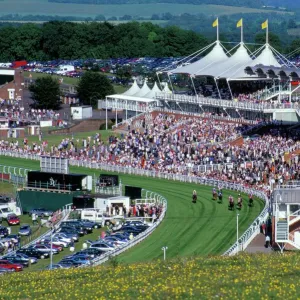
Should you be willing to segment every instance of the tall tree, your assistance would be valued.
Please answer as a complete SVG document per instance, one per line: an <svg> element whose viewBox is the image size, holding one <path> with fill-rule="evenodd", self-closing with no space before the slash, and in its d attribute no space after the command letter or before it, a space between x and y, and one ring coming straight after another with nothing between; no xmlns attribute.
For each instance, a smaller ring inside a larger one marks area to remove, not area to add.
<svg viewBox="0 0 300 300"><path fill-rule="evenodd" d="M34 101L37 108L46 109L51 109L58 110L60 107L60 95L61 95L59 83L57 79L54 79L50 76L45 76L47 77L43 77L36 79L35 83L29 86L29 90L31 93L31 97Z"/></svg>
<svg viewBox="0 0 300 300"><path fill-rule="evenodd" d="M97 100L105 99L106 96L114 93L114 88L109 80L106 76L99 73L89 71L84 73L79 82L77 88L77 93L80 100L83 104L88 105L97 106Z"/></svg>

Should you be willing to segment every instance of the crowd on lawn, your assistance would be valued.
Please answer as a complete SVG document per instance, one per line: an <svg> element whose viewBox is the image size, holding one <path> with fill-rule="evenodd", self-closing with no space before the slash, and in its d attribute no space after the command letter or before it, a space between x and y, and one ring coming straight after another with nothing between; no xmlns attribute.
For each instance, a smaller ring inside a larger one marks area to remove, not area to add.
<svg viewBox="0 0 300 300"><path fill-rule="evenodd" d="M106 215L108 216L112 216L123 215L125 219L126 218L135 217L143 217L150 218L154 221L158 218L162 212L163 208L163 206L159 204L155 205L156 204L141 204L131 205L128 210L125 206L120 206L116 204L114 206L114 204L109 206L107 204L106 209Z"/></svg>
<svg viewBox="0 0 300 300"><path fill-rule="evenodd" d="M56 112L52 110L44 109L33 109L25 110L23 106L17 106L13 106L9 108L5 107L0 109L0 116L10 119L14 119L20 121L38 121L38 122L42 120L57 120L61 118L60 113Z"/></svg>
<svg viewBox="0 0 300 300"><path fill-rule="evenodd" d="M142 120L140 128L135 128L134 123L128 125L129 132L121 137L110 136L108 144L103 141L100 134L81 140L73 138L64 138L59 145L48 147L46 141L29 145L20 145L15 142L0 141L0 149L4 151L17 151L23 153L29 153L58 155L79 161L108 164L162 172L218 179L254 186L260 189L264 189L272 183L281 182L285 180L300 179L300 172L299 155L290 155L286 158L285 153L292 153L300 148L300 142L296 133L291 137L289 132L282 131L280 125L268 131L263 135L244 139L242 144L228 143L234 137L238 137L248 126L212 119L184 117L177 118L173 115L165 114L159 114L152 119L148 117ZM205 165L209 166L214 164L222 164L216 168L209 168L205 170L199 166Z"/></svg>

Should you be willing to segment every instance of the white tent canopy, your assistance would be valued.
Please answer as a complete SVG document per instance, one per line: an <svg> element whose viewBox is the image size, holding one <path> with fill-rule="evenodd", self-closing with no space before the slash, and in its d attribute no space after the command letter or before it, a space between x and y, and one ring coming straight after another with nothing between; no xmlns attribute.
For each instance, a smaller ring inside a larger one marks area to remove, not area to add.
<svg viewBox="0 0 300 300"><path fill-rule="evenodd" d="M147 84L147 81L145 80L143 85L141 89L136 93L130 96L139 97L145 97L145 95L149 93L151 91Z"/></svg>
<svg viewBox="0 0 300 300"><path fill-rule="evenodd" d="M169 94L170 94L173 92L169 89L168 84L167 82L164 83L165 85L162 91L163 92Z"/></svg>
<svg viewBox="0 0 300 300"><path fill-rule="evenodd" d="M223 62L218 62L206 68L201 71L201 74L198 73L197 75L204 75L222 78L227 77L232 73L238 68L239 68L245 64L249 64L252 60L246 49L244 45L244 43L240 43L240 45L237 50L233 55Z"/></svg>
<svg viewBox="0 0 300 300"><path fill-rule="evenodd" d="M217 62L225 61L229 58L228 57L225 53L225 52L219 41L215 41L215 45L211 51L205 56L197 61L188 65L171 70L168 72L175 73L185 73L193 75L199 75L199 71L201 74L201 70L208 67Z"/></svg>
<svg viewBox="0 0 300 300"><path fill-rule="evenodd" d="M150 92L149 92L143 97L148 98L152 98L153 100L156 96L156 93L162 92L161 91L157 85L157 83L155 82L153 87Z"/></svg>
<svg viewBox="0 0 300 300"><path fill-rule="evenodd" d="M281 67L281 65L279 64L272 51L270 48L269 44L266 44L264 49L257 58L254 59L251 64L248 64L248 66L262 65L267 66Z"/></svg>
<svg viewBox="0 0 300 300"><path fill-rule="evenodd" d="M124 95L131 96L139 92L140 90L140 88L137 83L135 79L134 82L132 86L127 91L122 94Z"/></svg>

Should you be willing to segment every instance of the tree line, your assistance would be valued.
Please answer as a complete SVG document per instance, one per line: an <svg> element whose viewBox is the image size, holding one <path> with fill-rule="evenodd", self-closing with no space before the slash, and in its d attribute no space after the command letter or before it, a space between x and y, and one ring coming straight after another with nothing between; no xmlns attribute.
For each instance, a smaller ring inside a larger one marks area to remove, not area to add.
<svg viewBox="0 0 300 300"><path fill-rule="evenodd" d="M264 2L261 0L48 0L48 2L63 3L89 4L104 5L130 4L146 4L165 3L188 4L192 4L196 5L207 4L220 5L237 6L244 7L259 8L263 6Z"/></svg>
<svg viewBox="0 0 300 300"><path fill-rule="evenodd" d="M176 57L188 55L202 48L215 39L215 28L211 29L212 36L209 38L190 30L185 30L175 26L160 27L149 22L142 23L134 22L130 22L117 25L113 25L107 22L99 23L94 22L88 23L76 23L56 21L52 21L41 25L37 24L24 24L16 27L12 26L6 26L0 27L0 62L25 59L29 61L42 61L60 59L96 58L103 59L122 57L144 57L148 56L157 57ZM271 38L273 35L273 46L288 53L293 50L291 47L297 47L299 40L297 39L290 45L283 47L278 36L269 34ZM264 34L260 29L261 34L255 37L255 41L264 42ZM234 25L231 29L238 35L238 31ZM229 42L238 42L238 39L233 39ZM226 41L226 37L221 39Z"/></svg>
<svg viewBox="0 0 300 300"><path fill-rule="evenodd" d="M208 41L205 37L192 31L181 29L175 26L163 27L149 23L142 23L132 22L116 25L107 22L101 23L74 23L68 22L52 21L41 25L35 24L24 24L18 27L14 27L10 26L0 27L0 61L10 61L24 59L31 61L37 60L41 61L57 59L100 58L105 59L113 57L142 57L149 56L158 57L185 56L207 45Z"/></svg>

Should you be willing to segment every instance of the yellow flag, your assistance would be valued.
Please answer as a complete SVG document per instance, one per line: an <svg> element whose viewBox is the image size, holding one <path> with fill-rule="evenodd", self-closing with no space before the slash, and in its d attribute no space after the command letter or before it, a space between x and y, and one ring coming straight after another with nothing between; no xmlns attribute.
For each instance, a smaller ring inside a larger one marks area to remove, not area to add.
<svg viewBox="0 0 300 300"><path fill-rule="evenodd" d="M263 22L261 26L262 26L262 29L264 29L268 28L268 20L264 21L266 22Z"/></svg>
<svg viewBox="0 0 300 300"><path fill-rule="evenodd" d="M237 24L237 28L240 27L244 26L243 25L243 19L240 19Z"/></svg>
<svg viewBox="0 0 300 300"><path fill-rule="evenodd" d="M218 27L218 18L213 22L212 27Z"/></svg>

